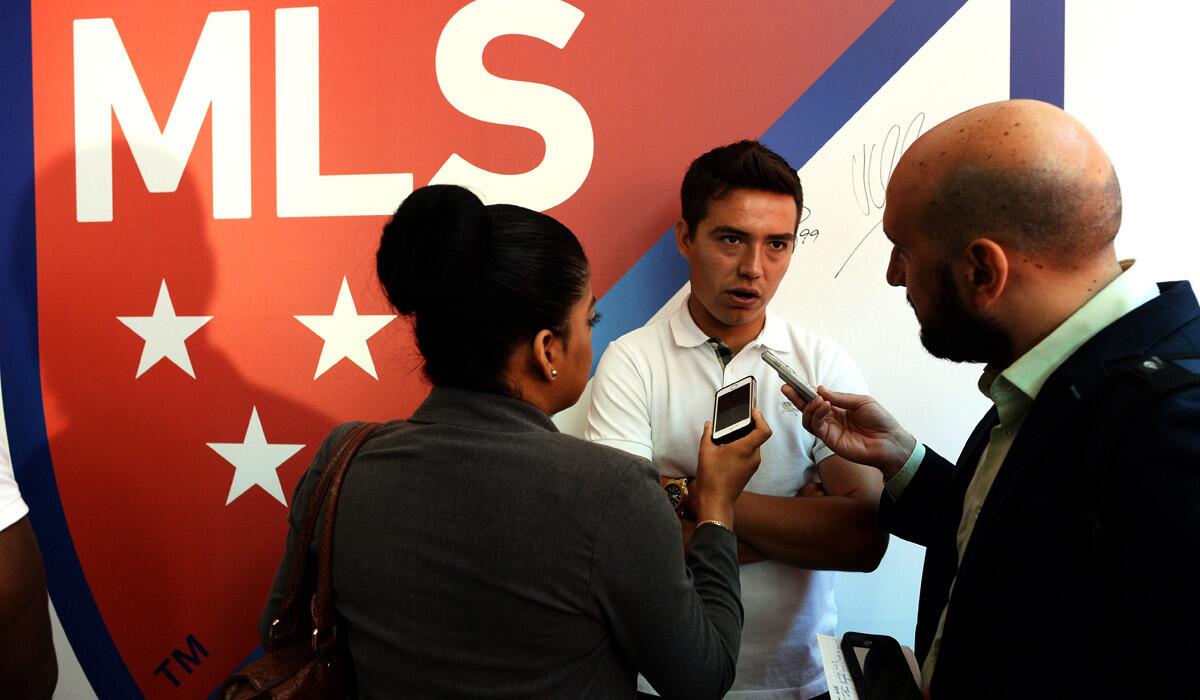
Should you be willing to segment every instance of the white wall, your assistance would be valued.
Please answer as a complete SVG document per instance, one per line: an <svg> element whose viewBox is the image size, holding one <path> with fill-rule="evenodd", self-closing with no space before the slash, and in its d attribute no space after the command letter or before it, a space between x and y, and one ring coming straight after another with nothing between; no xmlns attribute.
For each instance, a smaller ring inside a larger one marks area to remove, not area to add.
<svg viewBox="0 0 1200 700"><path fill-rule="evenodd" d="M1196 129L1196 83L1200 57L1194 29L1200 25L1200 7L1194 2L1109 0L1068 0L1066 5L1067 31L1066 44L1065 107L1083 121L1103 144L1117 169L1124 197L1123 229L1117 240L1119 254L1136 258L1160 279L1189 279L1195 287L1200 280L1200 247L1194 217L1183 211L1197 200L1193 167L1200 162L1200 141Z"/></svg>

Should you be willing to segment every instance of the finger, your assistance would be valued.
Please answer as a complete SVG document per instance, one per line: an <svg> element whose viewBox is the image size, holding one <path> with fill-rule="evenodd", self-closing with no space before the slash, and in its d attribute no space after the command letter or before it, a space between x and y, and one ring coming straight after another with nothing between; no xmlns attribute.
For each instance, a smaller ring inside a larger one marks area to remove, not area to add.
<svg viewBox="0 0 1200 700"><path fill-rule="evenodd" d="M810 402L802 408L802 424L805 429L811 433L813 428L814 415L815 411L815 404ZM809 410L804 410L805 407Z"/></svg>
<svg viewBox="0 0 1200 700"><path fill-rule="evenodd" d="M711 421L705 421L702 432L701 445L704 445L711 442L712 432Z"/></svg>
<svg viewBox="0 0 1200 700"><path fill-rule="evenodd" d="M834 407L831 403L820 397L814 399L808 411L812 417L812 420L816 423L823 423L834 414Z"/></svg>
<svg viewBox="0 0 1200 700"><path fill-rule="evenodd" d="M798 408L803 408L805 402L791 386L785 383L781 388L781 392L792 404Z"/></svg>
<svg viewBox="0 0 1200 700"><path fill-rule="evenodd" d="M753 410L752 415L754 422L754 428L751 433L738 442L744 443L749 449L756 449L768 440L774 432L766 421L760 409L756 407Z"/></svg>
<svg viewBox="0 0 1200 700"><path fill-rule="evenodd" d="M832 405L849 410L857 407L870 401L872 397L865 395L833 391L822 385L818 387L818 394Z"/></svg>
<svg viewBox="0 0 1200 700"><path fill-rule="evenodd" d="M833 405L819 397L811 402L805 413L804 427L811 434L823 441L827 439L835 421Z"/></svg>
<svg viewBox="0 0 1200 700"><path fill-rule="evenodd" d="M819 425L829 413L830 405L824 398L818 396L801 406L804 427L811 433L815 425Z"/></svg>
<svg viewBox="0 0 1200 700"><path fill-rule="evenodd" d="M819 396L803 405L802 410L805 420L805 426L808 427L812 423L820 422L831 410L831 405L823 398Z"/></svg>
<svg viewBox="0 0 1200 700"><path fill-rule="evenodd" d="M820 484L814 481L809 481L798 491L797 496L800 497L812 497L825 496L826 494Z"/></svg>

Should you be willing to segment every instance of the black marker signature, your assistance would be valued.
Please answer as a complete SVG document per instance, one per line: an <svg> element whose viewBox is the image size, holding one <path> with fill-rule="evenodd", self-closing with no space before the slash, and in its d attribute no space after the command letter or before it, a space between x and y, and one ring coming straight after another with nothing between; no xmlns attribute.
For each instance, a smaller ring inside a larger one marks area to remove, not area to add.
<svg viewBox="0 0 1200 700"><path fill-rule="evenodd" d="M887 131L881 144L863 144L861 165L856 154L851 156L851 181L852 191L860 212L865 216L870 216L873 212L882 210L886 200L886 187L898 160L920 133L926 117L925 112L919 112L910 121L901 138L902 130L900 124L893 124Z"/></svg>
<svg viewBox="0 0 1200 700"><path fill-rule="evenodd" d="M861 163L856 155L851 155L851 188L858 210L863 216L875 218L885 207L887 184L900 157L920 134L926 118L925 112L918 112L908 124L906 129L897 124L890 125L881 144L863 144ZM838 277L855 254L870 235L881 227L882 218L875 221L845 260L833 277Z"/></svg>
<svg viewBox="0 0 1200 700"><path fill-rule="evenodd" d="M814 228L800 227L796 234L796 244L803 245L811 240L815 244L816 240L820 235L819 229ZM799 223L802 226L811 217L811 211L808 206L803 206L801 212Z"/></svg>

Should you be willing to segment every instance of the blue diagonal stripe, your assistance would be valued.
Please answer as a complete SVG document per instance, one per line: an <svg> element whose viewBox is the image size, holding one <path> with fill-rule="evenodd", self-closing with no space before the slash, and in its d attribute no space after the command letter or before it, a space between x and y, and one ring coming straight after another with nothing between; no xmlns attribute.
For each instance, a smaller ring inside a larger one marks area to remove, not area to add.
<svg viewBox="0 0 1200 700"><path fill-rule="evenodd" d="M1041 100L1062 107L1064 103L1065 21L1065 0L1012 0L1011 11L1010 96L1014 98L1028 98Z"/></svg>

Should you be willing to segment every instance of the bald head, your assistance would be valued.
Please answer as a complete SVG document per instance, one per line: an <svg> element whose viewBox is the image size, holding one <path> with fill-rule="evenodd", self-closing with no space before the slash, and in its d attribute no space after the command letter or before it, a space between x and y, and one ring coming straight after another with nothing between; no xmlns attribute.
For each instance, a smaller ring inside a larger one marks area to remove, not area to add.
<svg viewBox="0 0 1200 700"><path fill-rule="evenodd" d="M889 184L888 202L921 219L921 226L934 239L950 246L958 246L983 235L1034 257L1068 267L1085 263L1106 250L1118 231L1121 215L1120 189L1112 165L1092 135L1072 117L1050 104L1029 100L1015 100L982 105L944 121L917 140L902 157Z"/></svg>

